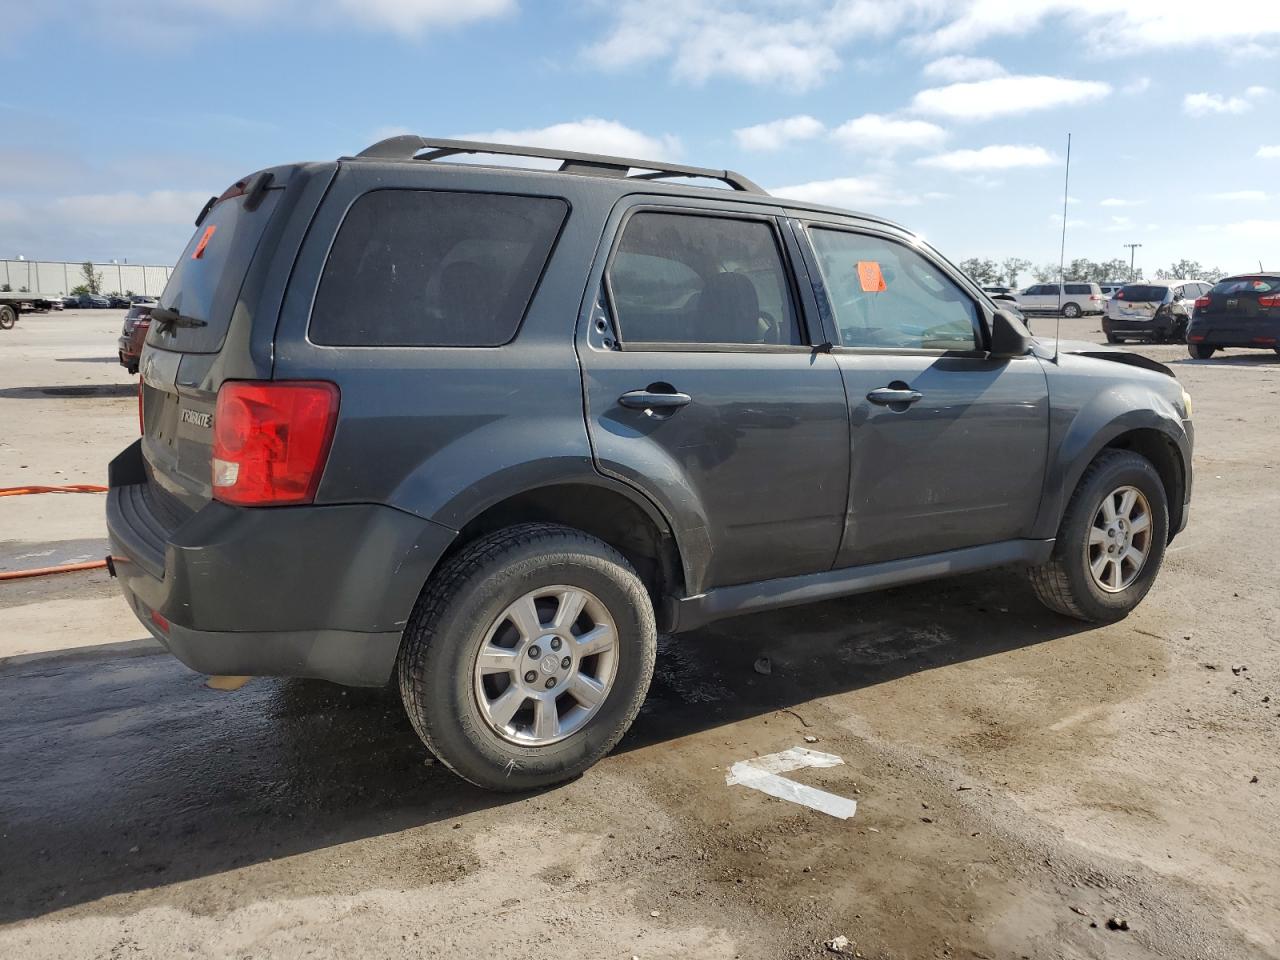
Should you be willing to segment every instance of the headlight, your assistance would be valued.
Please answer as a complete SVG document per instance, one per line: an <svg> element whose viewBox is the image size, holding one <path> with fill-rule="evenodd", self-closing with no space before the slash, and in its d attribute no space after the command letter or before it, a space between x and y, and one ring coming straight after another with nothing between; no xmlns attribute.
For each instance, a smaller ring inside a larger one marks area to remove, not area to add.
<svg viewBox="0 0 1280 960"><path fill-rule="evenodd" d="M1183 387L1182 392L1182 398L1185 410L1186 419L1191 419L1193 414L1193 407L1191 395Z"/></svg>

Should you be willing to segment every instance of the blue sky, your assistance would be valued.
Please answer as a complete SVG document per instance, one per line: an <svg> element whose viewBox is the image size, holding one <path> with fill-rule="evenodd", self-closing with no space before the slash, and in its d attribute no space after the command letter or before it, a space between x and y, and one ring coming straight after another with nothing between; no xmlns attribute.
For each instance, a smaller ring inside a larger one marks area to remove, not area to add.
<svg viewBox="0 0 1280 960"><path fill-rule="evenodd" d="M1220 0L1211 8L1181 0L964 0L760 0L756 2L592 0L555 4L516 0L84 0L0 0L6 80L0 97L0 256L172 262L205 198L256 167L353 153L387 133L410 131L439 136L475 134L738 169L772 191L887 215L921 232L948 255L1057 259L1065 133L1074 133L1067 257L1126 257L1125 242L1139 242L1138 261L1148 272L1183 257L1233 270L1280 266L1280 8L1276 0Z"/></svg>

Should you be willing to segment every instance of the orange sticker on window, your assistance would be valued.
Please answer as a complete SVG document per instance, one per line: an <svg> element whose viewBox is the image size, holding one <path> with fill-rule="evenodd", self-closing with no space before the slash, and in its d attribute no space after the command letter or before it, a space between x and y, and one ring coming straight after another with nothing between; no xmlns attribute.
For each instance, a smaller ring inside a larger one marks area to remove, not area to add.
<svg viewBox="0 0 1280 960"><path fill-rule="evenodd" d="M216 229L216 225L209 225L206 228L199 242L192 255L191 259L201 259Z"/></svg>
<svg viewBox="0 0 1280 960"><path fill-rule="evenodd" d="M882 292L886 290L886 285L884 281L880 264L876 261L857 261L857 269L862 292Z"/></svg>

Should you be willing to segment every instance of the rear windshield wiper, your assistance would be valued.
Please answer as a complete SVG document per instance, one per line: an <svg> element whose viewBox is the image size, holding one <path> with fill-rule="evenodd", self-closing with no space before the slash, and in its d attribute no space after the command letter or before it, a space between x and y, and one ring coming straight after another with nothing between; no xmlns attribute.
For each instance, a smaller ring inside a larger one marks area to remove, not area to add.
<svg viewBox="0 0 1280 960"><path fill-rule="evenodd" d="M157 307L151 310L150 317L152 321L166 328L180 327L193 328L208 326L207 321L185 315L169 308Z"/></svg>

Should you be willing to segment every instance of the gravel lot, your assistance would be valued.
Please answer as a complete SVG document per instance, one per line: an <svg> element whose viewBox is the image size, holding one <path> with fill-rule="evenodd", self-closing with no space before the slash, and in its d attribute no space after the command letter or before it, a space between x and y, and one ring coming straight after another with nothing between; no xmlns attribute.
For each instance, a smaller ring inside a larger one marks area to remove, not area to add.
<svg viewBox="0 0 1280 960"><path fill-rule="evenodd" d="M537 795L498 798L465 786L428 758L389 693L257 678L236 691L216 691L142 637L103 571L0 584L0 701L0 957L328 957L784 958L830 956L823 942L842 934L863 958L1280 958L1280 650L1277 587L1280 582L1280 356L1236 350L1201 363L1172 346L1141 349L1171 366L1196 400L1196 474L1192 514L1148 600L1126 622L1095 630L1045 612L1016 573L1001 571L720 623L664 643L651 698L623 746L577 782ZM105 463L137 434L132 378L113 362L121 310L23 317L0 337L0 484L105 482ZM102 555L101 495L0 498L0 570ZM793 774L794 779L859 801L856 815L844 821L724 781L733 762L804 745L842 757L843 765ZM1102 341L1096 318L1063 322L1064 337Z"/></svg>

